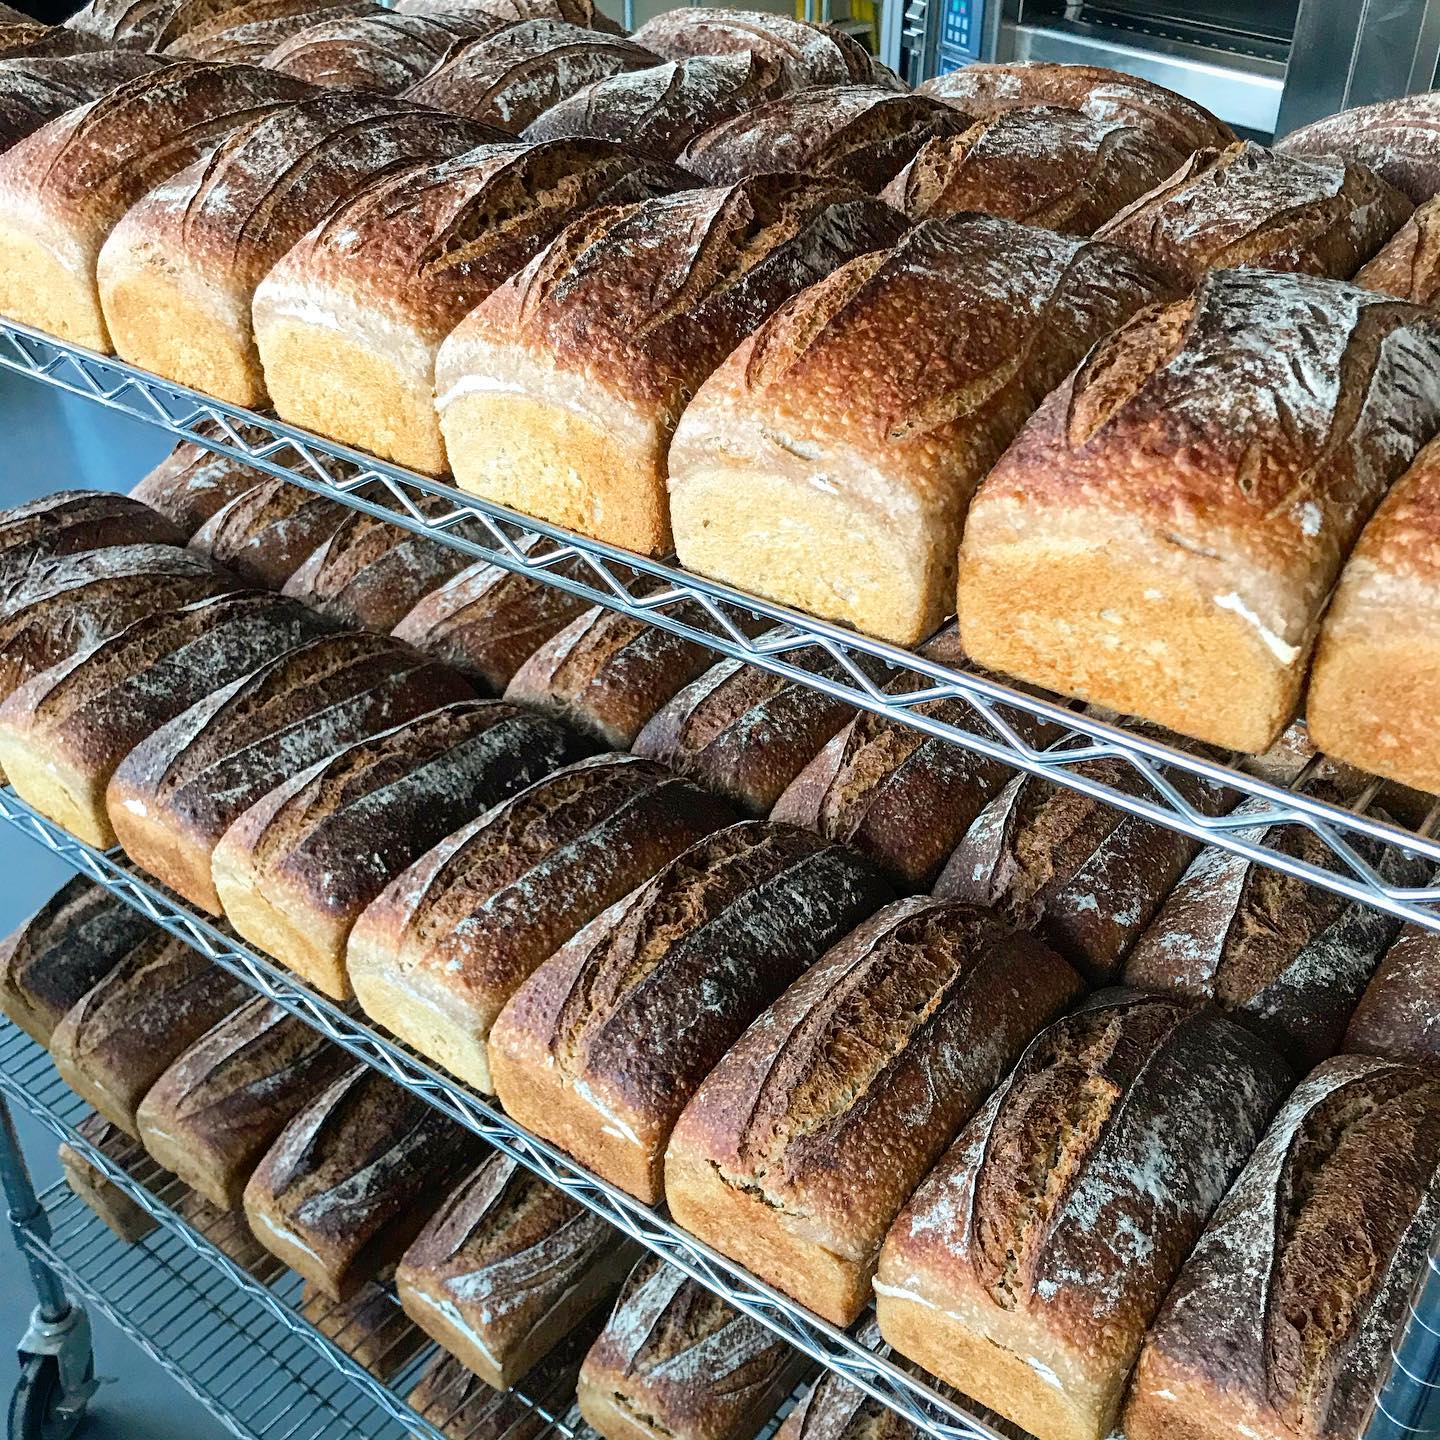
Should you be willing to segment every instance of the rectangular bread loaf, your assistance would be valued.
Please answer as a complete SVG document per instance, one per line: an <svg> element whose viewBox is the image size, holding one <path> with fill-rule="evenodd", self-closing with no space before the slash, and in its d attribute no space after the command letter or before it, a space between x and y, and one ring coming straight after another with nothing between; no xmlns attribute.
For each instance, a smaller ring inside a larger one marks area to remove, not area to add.
<svg viewBox="0 0 1440 1440"><path fill-rule="evenodd" d="M1325 600L1347 554L1383 493L1440 425L1440 320L1420 308L1328 280L1242 269L1211 272L1193 297L1141 316L1097 348L1044 406L981 486L964 535L958 597L961 639L979 662L1053 689L1090 699L1220 746L1256 753L1268 747L1295 712Z"/></svg>
<svg viewBox="0 0 1440 1440"><path fill-rule="evenodd" d="M1412 1062L1440 1059L1440 1009L1434 1002L1440 991L1440 939L1431 931L1412 923L1404 928L1386 952L1352 1016L1340 1048L1344 1053L1363 1053Z"/></svg>
<svg viewBox="0 0 1440 1440"><path fill-rule="evenodd" d="M430 475L448 468L434 404L435 359L443 338L489 293L530 260L565 224L590 205L631 203L695 183L668 166L646 162L602 142L559 140L548 144L486 144L458 157L384 178L364 188L313 229L280 260L255 290L254 324L267 384L278 412L288 420Z"/></svg>
<svg viewBox="0 0 1440 1440"><path fill-rule="evenodd" d="M57 1024L80 999L136 949L150 942L159 933L153 923L103 888L78 875L70 880L18 929L0 943L0 1011L39 1043L48 1046Z"/></svg>
<svg viewBox="0 0 1440 1440"><path fill-rule="evenodd" d="M698 1085L754 1018L827 949L890 897L889 887L858 856L795 827L748 821L711 834L684 851L649 881L606 911L540 967L511 999L491 1030L489 1054L493 1084L509 1116L577 1157L586 1167L650 1205L665 1195L663 1164L671 1129Z"/></svg>
<svg viewBox="0 0 1440 1440"><path fill-rule="evenodd" d="M298 568L353 513L339 501L277 477L261 475L254 486L243 491L213 513L191 537L190 546L255 585L279 591Z"/></svg>
<svg viewBox="0 0 1440 1440"><path fill-rule="evenodd" d="M263 996L254 996L180 1054L149 1088L136 1113L140 1139L154 1158L212 1204L227 1211L240 1209L246 1182L264 1154L292 1116L349 1067L347 1052Z"/></svg>
<svg viewBox="0 0 1440 1440"><path fill-rule="evenodd" d="M362 912L350 935L346 959L351 981L366 1014L462 1079L486 1092L493 1090L488 1051L490 1029L505 1003L539 965L601 911L645 881L686 847L733 818L724 804L647 760L607 754L559 770L455 832L401 874Z"/></svg>
<svg viewBox="0 0 1440 1440"><path fill-rule="evenodd" d="M189 946L158 929L99 980L62 1018L52 1034L49 1047L60 1076L104 1117L132 1137L139 1139L137 1110L146 1093L175 1058L243 1004L252 993L245 983Z"/></svg>
<svg viewBox="0 0 1440 1440"><path fill-rule="evenodd" d="M1241 1434L1267 1440L1345 1440L1363 1432L1375 1393L1389 1366L1391 1342L1440 1217L1440 1072L1367 1057L1339 1056L1308 1075L1281 1111L1188 1260L1145 1342L1124 1416L1124 1431L1133 1440L1172 1436L1181 1415L1186 1436L1209 1440Z"/></svg>
<svg viewBox="0 0 1440 1440"><path fill-rule="evenodd" d="M42 54L22 57L0 52L0 151L5 150L72 108L98 99L116 86L156 68L161 62L158 57L110 51L83 51L72 54Z"/></svg>
<svg viewBox="0 0 1440 1440"><path fill-rule="evenodd" d="M195 26L165 48L167 56L216 62L261 64L267 55L292 36L324 20L374 12L380 8L370 0L249 0L245 3L229 6L210 20Z"/></svg>
<svg viewBox="0 0 1440 1440"><path fill-rule="evenodd" d="M302 769L349 745L436 707L467 698L474 694L458 674L383 637L362 633L340 633L311 639L210 695L148 736L117 767L106 790L106 808L115 834L131 858L195 904L216 915L222 910L210 868L214 848L230 825L255 801Z"/></svg>
<svg viewBox="0 0 1440 1440"><path fill-rule="evenodd" d="M493 137L486 127L380 96L348 91L325 91L257 117L236 128L215 149L154 188L129 209L107 238L97 260L97 280L104 317L116 352L131 363L239 406L262 408L268 399L253 333L251 306L256 286L273 265L330 210L376 176L459 152Z"/></svg>
<svg viewBox="0 0 1440 1440"><path fill-rule="evenodd" d="M284 102L303 98L309 87L289 77L249 66L216 66L182 60L122 84L98 100L66 113L16 144L0 158L0 314L48 331L71 343L108 353L111 348L96 281L96 264L102 244L126 210L155 185L192 162L242 124Z"/></svg>
<svg viewBox="0 0 1440 1440"><path fill-rule="evenodd" d="M144 544L183 545L183 533L169 520L139 500L110 492L67 489L53 492L30 502L0 511L0 583L7 585L24 576L33 562L47 556L63 556L110 546Z"/></svg>
<svg viewBox="0 0 1440 1440"><path fill-rule="evenodd" d="M1035 1035L1084 992L1075 971L1042 943L971 905L919 897L890 904L835 946L754 1023L704 1080L677 1123L665 1159L665 1196L677 1222L835 1325L849 1326L868 1304L880 1246L901 1205Z"/></svg>
<svg viewBox="0 0 1440 1440"><path fill-rule="evenodd" d="M19 794L42 813L88 843L105 849L117 842L105 804L106 788L119 762L146 737L217 688L234 681L321 631L321 623L300 605L266 594L250 592L209 600L140 619L117 636L35 677L0 704L0 765Z"/></svg>
<svg viewBox="0 0 1440 1440"><path fill-rule="evenodd" d="M125 1244L135 1244L158 1228L156 1220L124 1190L116 1184L74 1146L67 1143L60 1146L58 1157L66 1184L105 1224ZM79 1138L97 1149L128 1174L149 1167L149 1157L136 1141L98 1114L91 1113L75 1129Z"/></svg>
<svg viewBox="0 0 1440 1440"><path fill-rule="evenodd" d="M660 555L672 547L666 496L667 453L680 411L696 387L751 329L796 292L853 257L894 243L903 223L893 210L847 186L792 177L764 177L734 185L653 199L629 208L608 207L575 221L516 276L496 290L460 323L441 347L436 364L437 405L451 467L461 488L534 516L628 548Z"/></svg>
<svg viewBox="0 0 1440 1440"><path fill-rule="evenodd" d="M631 1273L607 1323L584 1360L577 1389L582 1416L607 1440L748 1440L771 1414L801 1375L805 1361L783 1340L656 1256L645 1255Z"/></svg>
<svg viewBox="0 0 1440 1440"><path fill-rule="evenodd" d="M1044 397L1099 339L1146 305L1177 293L1169 275L1130 251L980 215L922 222L891 250L861 257L810 289L754 332L697 391L677 427L669 463L671 514L678 557L692 570L897 643L913 645L935 631L952 607L956 557L967 506L978 482Z"/></svg>
<svg viewBox="0 0 1440 1440"><path fill-rule="evenodd" d="M426 1345L426 1336L410 1321L386 1286L393 1282L393 1270L382 1270L378 1282L366 1282L349 1301L335 1302L308 1281L301 1292L300 1314L320 1333L382 1381L391 1381Z"/></svg>
<svg viewBox="0 0 1440 1440"><path fill-rule="evenodd" d="M211 451L198 442L184 441L130 490L131 497L148 505L174 523L186 537L192 536L216 511L266 479L266 474L222 451ZM241 427L241 434L251 441L260 440L260 427ZM201 427L200 434L217 433L206 427Z"/></svg>
<svg viewBox="0 0 1440 1440"><path fill-rule="evenodd" d="M334 1082L289 1121L245 1186L244 1205L251 1227L263 1245L333 1301L349 1300L386 1265L396 1262L450 1186L474 1164L483 1144L417 1096L363 1065Z"/></svg>
<svg viewBox="0 0 1440 1440"><path fill-rule="evenodd" d="M344 1000L353 995L345 968L345 944L357 916L395 876L466 822L575 757L577 749L570 736L545 719L497 701L463 701L436 709L342 750L275 788L240 815L221 837L212 856L212 875L223 909L237 931L331 997Z"/></svg>
<svg viewBox="0 0 1440 1440"><path fill-rule="evenodd" d="M616 1232L604 1220L518 1165L512 1158L492 1154L439 1208L401 1260L395 1277L399 1299L414 1322L470 1371L498 1390L507 1390L537 1365L603 1302L607 1303L639 1255L639 1247Z"/></svg>
<svg viewBox="0 0 1440 1440"><path fill-rule="evenodd" d="M892 1347L1042 1440L1101 1440L1111 1432L1147 1327L1212 1211L1242 1167L1290 1085L1289 1071L1267 1046L1207 1006L1110 989L1037 1036L1010 1077L969 1125L901 1212L884 1243L875 1285L880 1329Z"/></svg>

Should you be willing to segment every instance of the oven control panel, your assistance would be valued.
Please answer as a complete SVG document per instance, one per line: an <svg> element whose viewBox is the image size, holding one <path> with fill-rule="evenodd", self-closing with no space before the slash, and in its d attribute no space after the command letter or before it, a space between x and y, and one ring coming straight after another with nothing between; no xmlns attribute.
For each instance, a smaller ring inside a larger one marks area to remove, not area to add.
<svg viewBox="0 0 1440 1440"><path fill-rule="evenodd" d="M984 11L987 3L998 4L1001 0L942 0L938 45L938 72L945 73L980 59L984 28Z"/></svg>

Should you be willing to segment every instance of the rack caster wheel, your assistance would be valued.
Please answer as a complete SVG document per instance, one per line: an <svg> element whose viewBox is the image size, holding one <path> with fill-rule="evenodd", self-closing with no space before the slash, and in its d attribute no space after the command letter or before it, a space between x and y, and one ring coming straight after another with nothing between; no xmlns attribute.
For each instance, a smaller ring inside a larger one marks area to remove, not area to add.
<svg viewBox="0 0 1440 1440"><path fill-rule="evenodd" d="M83 1423L93 1383L93 1359L85 1368L85 1384L78 1395L67 1396L62 1383L59 1360L53 1355L33 1355L24 1360L20 1379L12 1397L9 1414L8 1440L72 1440Z"/></svg>

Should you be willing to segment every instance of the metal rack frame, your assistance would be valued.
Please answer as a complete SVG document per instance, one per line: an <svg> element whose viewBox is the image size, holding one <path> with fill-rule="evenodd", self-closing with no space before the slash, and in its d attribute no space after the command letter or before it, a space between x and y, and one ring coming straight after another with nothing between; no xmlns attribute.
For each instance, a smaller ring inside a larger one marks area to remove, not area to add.
<svg viewBox="0 0 1440 1440"><path fill-rule="evenodd" d="M1014 767L1091 795L1111 805L1440 932L1440 882L1416 888L1391 884L1355 847L1361 839L1419 854L1440 868L1440 841L1267 783L1238 765L1224 765L1040 698L688 573L680 568L551 526L265 416L228 405L118 361L53 339L30 327L0 320L0 366L143 421L417 533L689 639ZM1241 814L1205 815L1183 795L1166 770L1179 770L1234 789L1253 801ZM1266 826L1301 824L1320 837L1336 868L1295 859L1265 837ZM1080 742L1046 750L1029 745L1007 716L1023 714L1066 726ZM1085 763L1112 757L1126 762L1135 792L1081 773ZM932 712L935 701L962 701L973 729ZM873 674L877 660L893 674L909 673L914 683L893 693ZM746 617L758 617L776 627L753 639L746 631Z"/></svg>

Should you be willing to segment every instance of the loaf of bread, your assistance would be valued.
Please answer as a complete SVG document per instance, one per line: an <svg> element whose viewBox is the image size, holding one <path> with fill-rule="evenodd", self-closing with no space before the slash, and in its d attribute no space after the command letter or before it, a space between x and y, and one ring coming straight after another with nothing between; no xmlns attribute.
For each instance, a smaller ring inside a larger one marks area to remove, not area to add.
<svg viewBox="0 0 1440 1440"><path fill-rule="evenodd" d="M182 60L124 83L88 105L71 110L14 145L0 157L0 314L45 330L69 342L107 353L111 347L96 284L96 262L105 239L127 209L147 192L218 144L233 130L283 102L301 99L309 88L290 77L248 66L217 66Z"/></svg>
<svg viewBox="0 0 1440 1440"><path fill-rule="evenodd" d="M766 816L792 781L835 734L857 714L853 706L811 686L739 660L723 659L682 689L649 719L633 743L634 752L662 762L725 798L743 814ZM850 678L820 647L809 647L789 653L788 660L821 677L848 682ZM881 674L877 664L869 669L873 680Z"/></svg>
<svg viewBox="0 0 1440 1440"><path fill-rule="evenodd" d="M58 58L83 53L94 53L99 43L94 38L63 26L53 25L26 17L13 20L0 16L0 60L19 59Z"/></svg>
<svg viewBox="0 0 1440 1440"><path fill-rule="evenodd" d="M1406 194L1417 205L1432 199L1440 189L1440 94L1430 91L1349 109L1296 130L1277 143L1276 148L1283 153L1308 156L1336 155L1365 165Z"/></svg>
<svg viewBox="0 0 1440 1440"><path fill-rule="evenodd" d="M254 996L176 1058L142 1099L136 1116L140 1137L152 1157L218 1208L235 1211L241 1207L245 1185L262 1157L291 1118L318 1093L332 1084L351 1063L346 1051L263 996Z"/></svg>
<svg viewBox="0 0 1440 1440"><path fill-rule="evenodd" d="M1211 1213L1241 1168L1290 1086L1290 1073L1268 1047L1210 1007L1109 989L1036 1037L1015 1069L902 1210L884 1243L875 1284L880 1331L895 1349L1042 1440L1101 1440L1110 1433L1145 1332Z"/></svg>
<svg viewBox="0 0 1440 1440"><path fill-rule="evenodd" d="M1387 913L1228 851L1208 848L1194 860L1132 952L1124 974L1128 985L1210 1000L1262 1036L1303 1071L1339 1049L1347 1023L1381 957L1398 932L1400 921ZM1424 861L1366 836L1350 833L1346 841L1389 885L1423 886L1431 867ZM1329 844L1305 825L1272 825L1247 832L1275 851L1323 870L1335 869ZM1364 776L1322 770L1302 787L1309 796L1343 808L1360 800ZM1269 801L1246 801L1235 814L1269 806ZM1376 819L1389 819L1381 805L1371 804L1366 812Z"/></svg>
<svg viewBox="0 0 1440 1440"><path fill-rule="evenodd" d="M403 92L410 101L467 116L517 136L551 106L597 80L659 64L660 56L627 38L548 19L518 21L454 48L436 68Z"/></svg>
<svg viewBox="0 0 1440 1440"><path fill-rule="evenodd" d="M889 888L858 856L797 828L750 820L703 838L561 948L523 984L496 1021L488 1045L493 1084L508 1115L579 1159L588 1169L650 1205L663 1198L665 1149L679 1114L702 1080L757 1015L837 941L889 899Z"/></svg>
<svg viewBox="0 0 1440 1440"><path fill-rule="evenodd" d="M693 139L716 125L785 92L791 85L781 61L753 51L734 55L697 56L615 75L592 83L548 108L526 128L525 137L536 141L578 136L604 139L665 160L674 160Z"/></svg>
<svg viewBox="0 0 1440 1440"><path fill-rule="evenodd" d="M45 669L88 650L142 617L240 589L238 582L195 553L178 547L147 544L115 547L34 561L25 576L8 587L0 587L0 700Z"/></svg>
<svg viewBox="0 0 1440 1440"><path fill-rule="evenodd" d="M89 844L105 849L117 842L106 808L105 791L117 765L145 737L203 698L319 632L319 622L300 605L269 595L253 592L216 598L141 619L113 638L35 677L0 704L0 764L17 792L35 808Z"/></svg>
<svg viewBox="0 0 1440 1440"><path fill-rule="evenodd" d="M36 500L0 512L0 586L7 588L26 575L34 563L47 557L70 555L111 546L144 544L183 545L184 536L171 521L132 497L108 492L72 489L56 491Z"/></svg>
<svg viewBox="0 0 1440 1440"><path fill-rule="evenodd" d="M913 644L933 632L953 606L956 555L967 504L977 483L1042 399L1097 341L1144 306L1176 293L1166 274L1130 251L982 215L923 222L890 250L855 259L760 326L701 387L679 421L669 459L671 516L677 551L685 567L900 644Z"/></svg>
<svg viewBox="0 0 1440 1440"><path fill-rule="evenodd" d="M381 636L343 632L309 640L201 700L142 741L117 767L106 790L106 806L112 827L129 857L200 908L217 915L222 908L211 873L212 851L230 825L262 796L310 765L333 756L338 750L439 706L474 696L460 675Z"/></svg>
<svg viewBox="0 0 1440 1440"><path fill-rule="evenodd" d="M47 1046L59 1021L99 982L138 948L149 943L157 933L156 927L126 903L79 875L60 888L34 915L0 943L0 1011L39 1043Z"/></svg>
<svg viewBox="0 0 1440 1440"><path fill-rule="evenodd" d="M284 41L324 19L331 19L377 13L383 8L373 0L250 0L246 3L230 6L205 23L197 25L166 47L166 56L214 62L259 64Z"/></svg>
<svg viewBox="0 0 1440 1440"><path fill-rule="evenodd" d="M207 22L228 8L230 0L87 0L64 24L80 40L110 48L159 52L194 26Z"/></svg>
<svg viewBox="0 0 1440 1440"><path fill-rule="evenodd" d="M1185 157L1153 130L1122 120L1098 119L1051 105L995 114L961 134L928 140L881 194L914 221L976 210L1062 233L1088 234L1171 175Z"/></svg>
<svg viewBox="0 0 1440 1440"><path fill-rule="evenodd" d="M665 1160L665 1196L678 1223L831 1322L846 1327L867 1307L880 1246L899 1209L960 1129L1009 1070L1032 1038L1084 993L1076 972L1042 943L969 904L917 897L890 904L835 946L758 1019L705 1079L676 1125Z"/></svg>
<svg viewBox="0 0 1440 1440"><path fill-rule="evenodd" d="M894 242L904 224L893 210L847 187L792 177L762 177L736 185L659 198L630 208L598 210L571 225L523 270L466 317L441 347L435 372L441 427L458 485L494 501L632 549L662 554L672 547L666 501L667 450L679 413L696 386L767 313L844 261Z"/></svg>
<svg viewBox="0 0 1440 1440"><path fill-rule="evenodd" d="M434 366L441 342L466 314L536 254L567 223L590 205L631 203L694 183L669 166L641 161L616 146L593 140L562 140L540 144L491 146L372 184L313 230L280 261L255 291L254 322L267 385L279 413L293 422L431 475L448 467L434 403Z"/></svg>
<svg viewBox="0 0 1440 1440"><path fill-rule="evenodd" d="M407 1314L431 1337L489 1385L507 1391L615 1292L640 1253L637 1245L621 1236L596 1214L534 1176L507 1155L492 1154L436 1212L400 1262L395 1287Z"/></svg>
<svg viewBox="0 0 1440 1440"><path fill-rule="evenodd" d="M1097 66L1046 62L973 64L926 81L919 90L980 119L1010 110L1045 105L1077 111L1099 121L1118 121L1148 129L1183 156L1206 147L1222 149L1236 140L1234 132L1201 105L1166 88L1133 75Z"/></svg>
<svg viewBox="0 0 1440 1440"><path fill-rule="evenodd" d="M789 173L812 175L850 183L875 194L882 190L928 141L962 134L969 123L964 116L938 101L872 83L794 91L723 121L697 137L679 155L679 163L714 185L729 184L755 175Z"/></svg>
<svg viewBox="0 0 1440 1440"><path fill-rule="evenodd" d="M176 1057L251 997L246 983L179 940L156 928L146 941L134 947L69 1010L56 1026L48 1046L62 1078L103 1116L130 1136L139 1139L136 1111L145 1094Z"/></svg>
<svg viewBox="0 0 1440 1440"><path fill-rule="evenodd" d="M339 1078L290 1120L249 1180L244 1193L244 1208L254 1233L269 1250L332 1300L348 1301L385 1266L396 1262L449 1188L475 1163L483 1144L420 1098L365 1065Z"/></svg>
<svg viewBox="0 0 1440 1440"><path fill-rule="evenodd" d="M515 23L523 20L542 19L553 20L614 35L624 35L623 28L603 12L593 0L400 0L394 7L400 13L427 14L437 10L486 14L503 23Z"/></svg>
<svg viewBox="0 0 1440 1440"><path fill-rule="evenodd" d="M1144 718L1215 745L1255 753L1266 749L1294 714L1326 598L1354 541L1382 494L1440 425L1440 320L1421 308L1328 280L1248 269L1212 272L1192 297L1142 315L1094 349L1077 372L1049 398L981 487L970 510L961 555L958 603L962 640L983 665Z"/></svg>
<svg viewBox="0 0 1440 1440"><path fill-rule="evenodd" d="M1440 941L1434 932L1412 923L1403 929L1383 957L1352 1016L1341 1046L1341 1051L1378 1055L1398 1060L1420 1062L1440 1059L1440 1011L1435 1004L1435 996L1440 993Z"/></svg>
<svg viewBox="0 0 1440 1440"><path fill-rule="evenodd" d="M67 111L96 99L122 83L153 71L161 61L135 52L90 51L72 55L8 58L0 57L0 152Z"/></svg>
<svg viewBox="0 0 1440 1440"><path fill-rule="evenodd" d="M1440 546L1440 444L1428 444L1385 497L1347 560L1323 621L1306 703L1307 722L1316 744L1334 756L1369 771L1430 792L1440 791L1440 741L1424 717L1440 697Z"/></svg>
<svg viewBox="0 0 1440 1440"><path fill-rule="evenodd" d="M863 710L803 768L773 806L771 819L799 824L858 849L903 891L930 890L950 855L984 807L1013 776L1009 766L885 715ZM988 737L994 733L966 699L923 701L913 707L915 714ZM1063 737L1063 727L1001 705L998 713L1025 743L1042 749ZM960 650L953 627L948 627L921 649L928 658L992 681L999 678L977 669ZM934 682L917 672L901 672L884 688L892 695L918 693Z"/></svg>
<svg viewBox="0 0 1440 1440"><path fill-rule="evenodd" d="M364 1283L350 1300L336 1303L308 1281L302 1289L300 1313L314 1328L380 1380L390 1382L428 1344L425 1335L410 1321L387 1287L393 1282L393 1271L387 1268L376 1281Z"/></svg>
<svg viewBox="0 0 1440 1440"><path fill-rule="evenodd" d="M522 663L551 637L591 607L583 599L537 579L488 562L478 562L423 598L392 632L395 637L460 670L484 692L502 693ZM554 570L582 579L578 562L562 562Z"/></svg>
<svg viewBox="0 0 1440 1440"><path fill-rule="evenodd" d="M1440 234L1435 225L1440 215L1440 201L1431 200L1420 206L1376 255L1354 275L1354 283L1365 288L1380 291L1423 305L1433 305L1440 294Z"/></svg>
<svg viewBox="0 0 1440 1440"><path fill-rule="evenodd" d="M499 23L484 15L446 10L404 15L387 8L377 12L317 17L316 22L279 43L265 58L263 66L325 88L368 91L397 96L434 69L457 43L497 30Z"/></svg>
<svg viewBox="0 0 1440 1440"><path fill-rule="evenodd" d="M1092 986L1117 982L1126 957L1201 847L1192 838L1116 808L1112 803L1038 777L1020 775L1009 781L978 817L945 866L933 893L990 908L1013 926L1033 933L1067 959ZM1066 771L1124 795L1151 800L1156 792L1127 759L1113 757L1076 763ZM1161 767L1166 779L1198 814L1216 816L1232 809L1240 798L1234 790L1202 780L1191 772ZM1154 727L1143 727L1144 738L1174 744L1174 737ZM1081 737L1053 748L1089 747L1092 741Z"/></svg>
<svg viewBox="0 0 1440 1440"><path fill-rule="evenodd" d="M607 1440L748 1440L771 1415L803 1371L804 1359L781 1338L656 1256L646 1255L631 1272L607 1324L585 1358L577 1389L581 1414Z"/></svg>
<svg viewBox="0 0 1440 1440"><path fill-rule="evenodd" d="M212 451L200 442L184 441L132 488L130 496L152 507L190 537L219 510L268 478L265 473L222 451ZM219 432L211 421L199 429L201 436L217 436ZM259 427L241 427L241 432L254 441L259 439Z"/></svg>
<svg viewBox="0 0 1440 1440"><path fill-rule="evenodd" d="M157 1228L156 1220L123 1189L113 1181L84 1154L69 1143L60 1145L58 1156L64 1180L72 1192L86 1204L123 1243L134 1245ZM138 1143L98 1114L91 1113L75 1127L78 1138L98 1150L126 1173L148 1164L148 1157Z"/></svg>
<svg viewBox="0 0 1440 1440"><path fill-rule="evenodd" d="M261 408L268 400L250 310L256 286L277 261L317 222L375 177L464 151L493 137L491 131L457 117L419 109L383 95L327 91L239 126L214 151L149 192L115 226L98 256L97 277L104 316L116 352L131 363L238 406Z"/></svg>
<svg viewBox="0 0 1440 1440"><path fill-rule="evenodd" d="M573 739L549 721L496 701L464 701L430 711L340 752L280 784L237 818L216 845L211 871L224 912L240 934L302 976L311 986L339 1000L353 995L345 968L345 944L357 916L394 877L463 824L577 755Z"/></svg>
<svg viewBox="0 0 1440 1440"><path fill-rule="evenodd" d="M1440 1072L1364 1057L1342 1055L1308 1076L1285 1105L1189 1259L1145 1342L1123 1419L1124 1433L1136 1440L1173 1436L1178 1417L1195 1440L1218 1440L1242 1429L1262 1440L1347 1440L1363 1431L1377 1388L1390 1368L1390 1344L1440 1217Z"/></svg>
<svg viewBox="0 0 1440 1440"><path fill-rule="evenodd" d="M398 876L360 916L350 935L346 964L364 1012L451 1072L487 1093L493 1089L486 1045L492 1024L507 1001L536 968L596 915L645 881L687 846L731 820L727 806L648 760L608 754L560 770L459 830Z"/></svg>
<svg viewBox="0 0 1440 1440"><path fill-rule="evenodd" d="M256 586L280 590L298 567L353 513L341 502L278 477L259 476L257 482L214 512L190 538L190 547Z"/></svg>
<svg viewBox="0 0 1440 1440"><path fill-rule="evenodd" d="M1405 196L1363 166L1332 156L1309 158L1281 154L1244 140L1222 150L1198 150L1180 169L1097 231L1097 237L1126 245L1196 284L1207 270L1242 265L1346 279L1381 248L1409 217L1413 208Z"/></svg>

